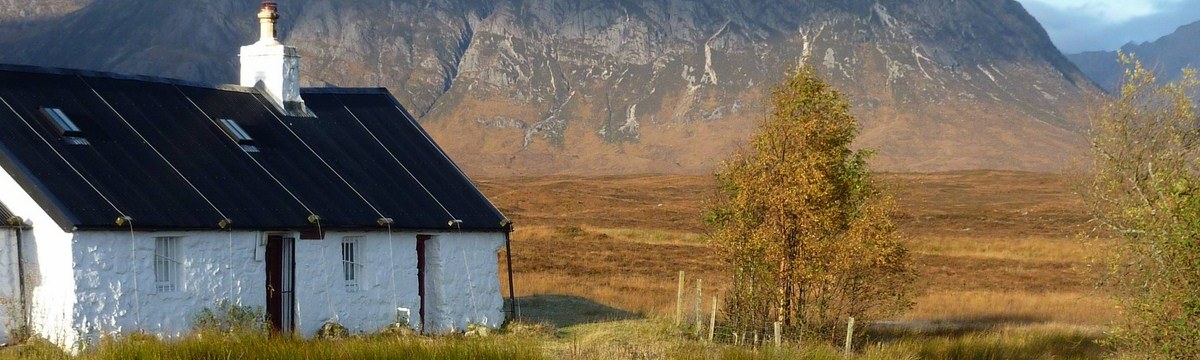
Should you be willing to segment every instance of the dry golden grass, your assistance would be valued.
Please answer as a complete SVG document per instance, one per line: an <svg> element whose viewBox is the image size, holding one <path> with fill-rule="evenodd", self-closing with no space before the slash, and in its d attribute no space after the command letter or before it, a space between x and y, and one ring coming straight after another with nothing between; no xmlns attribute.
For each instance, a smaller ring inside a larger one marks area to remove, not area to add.
<svg viewBox="0 0 1200 360"><path fill-rule="evenodd" d="M899 208L896 219L919 263L921 293L914 308L895 320L926 323L967 323L999 327L1016 325L1063 324L1102 329L1120 314L1104 291L1097 289L1098 272L1089 264L1105 247L1101 244L1085 244L1077 238L1086 225L1087 215L1077 197L1070 192L1071 181L1060 175L1009 172L977 171L936 174L884 174L883 183L895 194ZM705 203L714 193L711 176L673 176L554 177L481 180L481 187L518 225L513 242L517 291L520 296L571 295L626 312L642 314L673 314L678 271L686 271L688 279L705 279L705 289L721 291L727 278L715 251L705 243L701 218Z"/></svg>
<svg viewBox="0 0 1200 360"><path fill-rule="evenodd" d="M931 291L917 299L916 304L909 312L902 316L901 320L951 323L972 322L984 325L999 324L1026 325L1053 323L1079 325L1093 329L1110 324L1118 313L1114 302L1097 294L1073 292L1043 292L951 291Z"/></svg>

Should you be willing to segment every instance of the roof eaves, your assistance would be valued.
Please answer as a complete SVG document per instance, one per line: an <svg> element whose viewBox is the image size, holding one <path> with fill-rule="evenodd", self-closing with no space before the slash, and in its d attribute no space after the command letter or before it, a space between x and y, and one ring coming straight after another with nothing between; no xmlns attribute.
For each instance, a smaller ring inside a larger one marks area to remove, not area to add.
<svg viewBox="0 0 1200 360"><path fill-rule="evenodd" d="M65 207L61 201L44 191L45 186L32 177L28 169L19 163L14 161L10 153L4 145L0 142L0 169L7 171L24 191L28 193L34 200L54 221L65 232L73 232L79 221L65 211ZM8 219L0 219L1 223Z"/></svg>

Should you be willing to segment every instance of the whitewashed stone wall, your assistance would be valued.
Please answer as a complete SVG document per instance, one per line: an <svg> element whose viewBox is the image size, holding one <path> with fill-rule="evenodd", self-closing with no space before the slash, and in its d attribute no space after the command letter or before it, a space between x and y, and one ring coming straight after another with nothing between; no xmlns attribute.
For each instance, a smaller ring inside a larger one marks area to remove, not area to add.
<svg viewBox="0 0 1200 360"><path fill-rule="evenodd" d="M11 341L10 334L20 326L21 311L20 306L19 281L16 246L17 237L14 229L0 228L0 344L6 344Z"/></svg>
<svg viewBox="0 0 1200 360"><path fill-rule="evenodd" d="M416 262L416 234L410 233L382 233L330 233L323 240L297 240L296 253L297 329L303 335L313 335L326 322L336 322L347 327L352 333L371 333L379 331L397 320L397 308L411 309L410 324L420 324L416 315L419 304ZM357 237L356 262L362 265L357 268L357 286L349 289L344 278L341 248L343 240L348 237Z"/></svg>
<svg viewBox="0 0 1200 360"><path fill-rule="evenodd" d="M80 232L75 235L72 256L75 264L74 273L77 301L74 307L73 327L81 332L88 343L95 343L102 335L125 333L142 330L169 338L187 334L191 329L194 316L206 308L214 308L218 301L227 299L246 306L265 306L265 269L262 263L255 261L255 252L261 237L258 232L127 232L114 231L110 232ZM176 290L160 292L156 289L154 268L155 240L159 237L179 237L178 254L182 272Z"/></svg>
<svg viewBox="0 0 1200 360"><path fill-rule="evenodd" d="M407 315L410 327L419 328L421 323L417 272L416 233L331 233L323 240L297 240L297 330L307 336L314 335L325 322L335 321L356 333L374 333L395 322L401 314ZM465 330L469 324L483 324L497 328L504 322L503 301L498 280L497 254L504 241L503 233L422 233L434 236L427 244L427 310L429 333L441 333ZM361 265L356 288L348 288L343 277L341 245L345 237L358 237L358 261Z"/></svg>
<svg viewBox="0 0 1200 360"><path fill-rule="evenodd" d="M268 234L257 232L222 232L114 232L77 232L72 248L75 265L74 274L78 301L74 304L72 325L90 344L106 334L126 333L140 329L169 338L185 335L191 328L194 315L222 299L231 299L245 306L265 307L265 265L263 240ZM409 324L416 329L420 325L417 268L416 233L371 232L367 233L328 232L325 240L296 240L296 325L300 335L313 336L325 322L334 321L357 333L374 333L396 321L401 308L409 310ZM445 233L435 235L427 245L429 330L435 333L465 330L469 324L501 325L504 321L503 304L498 279L497 252L504 242L503 233ZM155 292L154 264L154 238L179 237L179 257L183 264L182 286L174 292ZM357 237L358 278L356 287L348 289L343 275L341 245L345 237ZM298 234L283 234L299 239Z"/></svg>
<svg viewBox="0 0 1200 360"><path fill-rule="evenodd" d="M75 300L74 281L72 274L71 235L60 228L52 219L17 183L6 171L0 171L0 198L13 213L22 217L32 226L32 230L24 231L22 237L26 268L25 279L31 307L30 316L31 332L67 349L75 349L78 342L78 333L71 325Z"/></svg>
<svg viewBox="0 0 1200 360"><path fill-rule="evenodd" d="M426 327L427 332L438 333L463 331L471 324L482 324L496 328L504 322L503 301L498 280L497 253L505 241L503 233L444 233L433 237L426 245L427 276Z"/></svg>

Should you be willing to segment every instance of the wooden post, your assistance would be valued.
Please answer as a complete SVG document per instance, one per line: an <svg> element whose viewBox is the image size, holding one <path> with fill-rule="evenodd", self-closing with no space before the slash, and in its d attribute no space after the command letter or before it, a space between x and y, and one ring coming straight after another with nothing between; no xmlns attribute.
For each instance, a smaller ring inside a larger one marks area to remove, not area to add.
<svg viewBox="0 0 1200 360"><path fill-rule="evenodd" d="M845 341L845 348L844 352L847 357L852 354L852 338L854 331L855 318L850 317L848 321L846 336Z"/></svg>
<svg viewBox="0 0 1200 360"><path fill-rule="evenodd" d="M781 347L782 326L781 322L774 322L774 344L777 349Z"/></svg>
<svg viewBox="0 0 1200 360"><path fill-rule="evenodd" d="M677 299L676 303L675 324L677 327L681 325L682 317L682 301L684 289L685 279L684 277L685 275L684 271L680 271L678 278Z"/></svg>
<svg viewBox="0 0 1200 360"><path fill-rule="evenodd" d="M717 303L718 299L717 296L713 296L712 301L712 311L710 316L708 338L708 342L711 343L713 342L715 334L715 318L717 310Z"/></svg>
<svg viewBox="0 0 1200 360"><path fill-rule="evenodd" d="M699 337L702 331L703 326L702 309L702 301L703 297L702 288L703 279L697 279L696 293L695 302L695 324L694 333L696 337Z"/></svg>

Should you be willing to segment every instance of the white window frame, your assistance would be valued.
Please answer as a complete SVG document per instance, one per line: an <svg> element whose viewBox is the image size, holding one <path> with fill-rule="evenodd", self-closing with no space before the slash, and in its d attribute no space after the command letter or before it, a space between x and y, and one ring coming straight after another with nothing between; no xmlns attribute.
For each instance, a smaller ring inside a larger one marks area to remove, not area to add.
<svg viewBox="0 0 1200 360"><path fill-rule="evenodd" d="M359 280L362 274L363 265L359 261L361 252L360 245L361 236L348 236L343 238L341 244L342 266L342 270L344 286L347 290L352 292L357 290L359 286Z"/></svg>
<svg viewBox="0 0 1200 360"><path fill-rule="evenodd" d="M182 237L176 236L164 236L162 237L155 237L155 245L154 252L153 267L155 278L155 288L157 293L168 293L178 291L182 289L182 279L183 265L179 251L179 247Z"/></svg>

